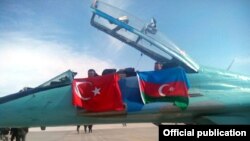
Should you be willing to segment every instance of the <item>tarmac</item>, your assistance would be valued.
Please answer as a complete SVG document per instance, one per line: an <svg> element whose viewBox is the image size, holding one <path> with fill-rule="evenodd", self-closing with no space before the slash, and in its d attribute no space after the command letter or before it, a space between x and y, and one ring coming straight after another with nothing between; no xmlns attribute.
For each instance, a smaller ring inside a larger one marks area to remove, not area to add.
<svg viewBox="0 0 250 141"><path fill-rule="evenodd" d="M80 128L80 133L78 134L76 130L76 126L72 126L52 127L47 127L45 131L41 131L41 129L39 128L30 128L28 133L26 137L26 141L80 141L157 141L158 139L158 127L150 123L146 123L134 124L131 123L124 126L121 124L111 124L93 125L93 132L91 133L84 133L84 130L82 125Z"/></svg>

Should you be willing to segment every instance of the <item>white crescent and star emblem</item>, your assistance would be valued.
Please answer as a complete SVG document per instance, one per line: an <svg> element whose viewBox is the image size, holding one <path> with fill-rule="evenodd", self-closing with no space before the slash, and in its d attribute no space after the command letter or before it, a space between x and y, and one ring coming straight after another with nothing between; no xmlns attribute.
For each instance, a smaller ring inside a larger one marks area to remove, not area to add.
<svg viewBox="0 0 250 141"><path fill-rule="evenodd" d="M100 89L102 88L99 88L95 87L95 89L91 91L94 93L94 97L95 96L100 94Z"/></svg>
<svg viewBox="0 0 250 141"><path fill-rule="evenodd" d="M158 90L159 95L163 97L167 95L162 92L162 91L165 86L170 86L168 84L164 84L160 86ZM174 87L170 87L169 90L169 92L173 92L174 91Z"/></svg>
<svg viewBox="0 0 250 141"><path fill-rule="evenodd" d="M90 97L83 97L80 92L78 86L81 84L85 84L86 83L92 85L92 83L87 81L83 81L85 82L76 82L75 90L78 97L85 101L89 100L92 98ZM100 95L100 92L101 88L94 87L96 88L93 90L92 91L94 95L94 96L99 95Z"/></svg>
<svg viewBox="0 0 250 141"><path fill-rule="evenodd" d="M75 90L78 97L81 98L81 99L86 101L92 99L89 97L86 98L81 95L79 90L78 85L82 84L87 83L91 85L93 84L90 82L84 81L86 82L76 82Z"/></svg>

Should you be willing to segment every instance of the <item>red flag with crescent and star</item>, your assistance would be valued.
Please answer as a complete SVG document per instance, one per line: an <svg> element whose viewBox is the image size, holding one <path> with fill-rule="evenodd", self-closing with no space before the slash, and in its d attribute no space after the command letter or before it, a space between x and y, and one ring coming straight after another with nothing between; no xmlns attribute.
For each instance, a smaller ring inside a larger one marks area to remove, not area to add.
<svg viewBox="0 0 250 141"><path fill-rule="evenodd" d="M74 79L72 83L72 102L74 106L80 107L90 112L96 112L117 111L123 111L124 109L121 93L118 83L119 77L117 74L109 74L107 75L94 77L79 79Z"/></svg>
<svg viewBox="0 0 250 141"><path fill-rule="evenodd" d="M139 85L140 90L142 99L144 103L144 104L152 102L166 101L170 101L174 102L175 105L182 109L186 109L188 105L188 91L189 85L185 72L182 68L177 67L177 68L164 69L164 70L157 71L139 72L137 73Z"/></svg>

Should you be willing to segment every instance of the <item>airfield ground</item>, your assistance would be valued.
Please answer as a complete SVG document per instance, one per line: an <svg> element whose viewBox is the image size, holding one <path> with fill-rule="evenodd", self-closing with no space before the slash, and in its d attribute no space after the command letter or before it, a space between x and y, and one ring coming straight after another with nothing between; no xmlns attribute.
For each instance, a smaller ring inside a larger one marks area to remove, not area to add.
<svg viewBox="0 0 250 141"><path fill-rule="evenodd" d="M158 140L158 127L154 125L149 123L133 124L131 123L124 127L123 126L122 124L116 124L94 125L93 128L93 132L91 133L84 133L83 126L81 126L79 135L76 130L76 126L53 127L47 127L45 131L41 131L41 129L39 128L30 128L30 131L27 136L26 140L29 141L74 141L127 141L154 141Z"/></svg>

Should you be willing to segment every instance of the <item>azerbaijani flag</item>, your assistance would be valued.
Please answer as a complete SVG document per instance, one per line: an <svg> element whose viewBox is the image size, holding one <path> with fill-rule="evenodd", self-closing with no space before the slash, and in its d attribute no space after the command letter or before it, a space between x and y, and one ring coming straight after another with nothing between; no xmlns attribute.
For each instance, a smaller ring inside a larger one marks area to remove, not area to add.
<svg viewBox="0 0 250 141"><path fill-rule="evenodd" d="M167 101L174 102L174 104L178 107L182 109L186 109L188 105L188 91L189 85L185 72L182 68L176 67L178 68L163 69L165 70L156 71L138 72L137 74L139 85L141 96L144 103L144 104L152 102Z"/></svg>

